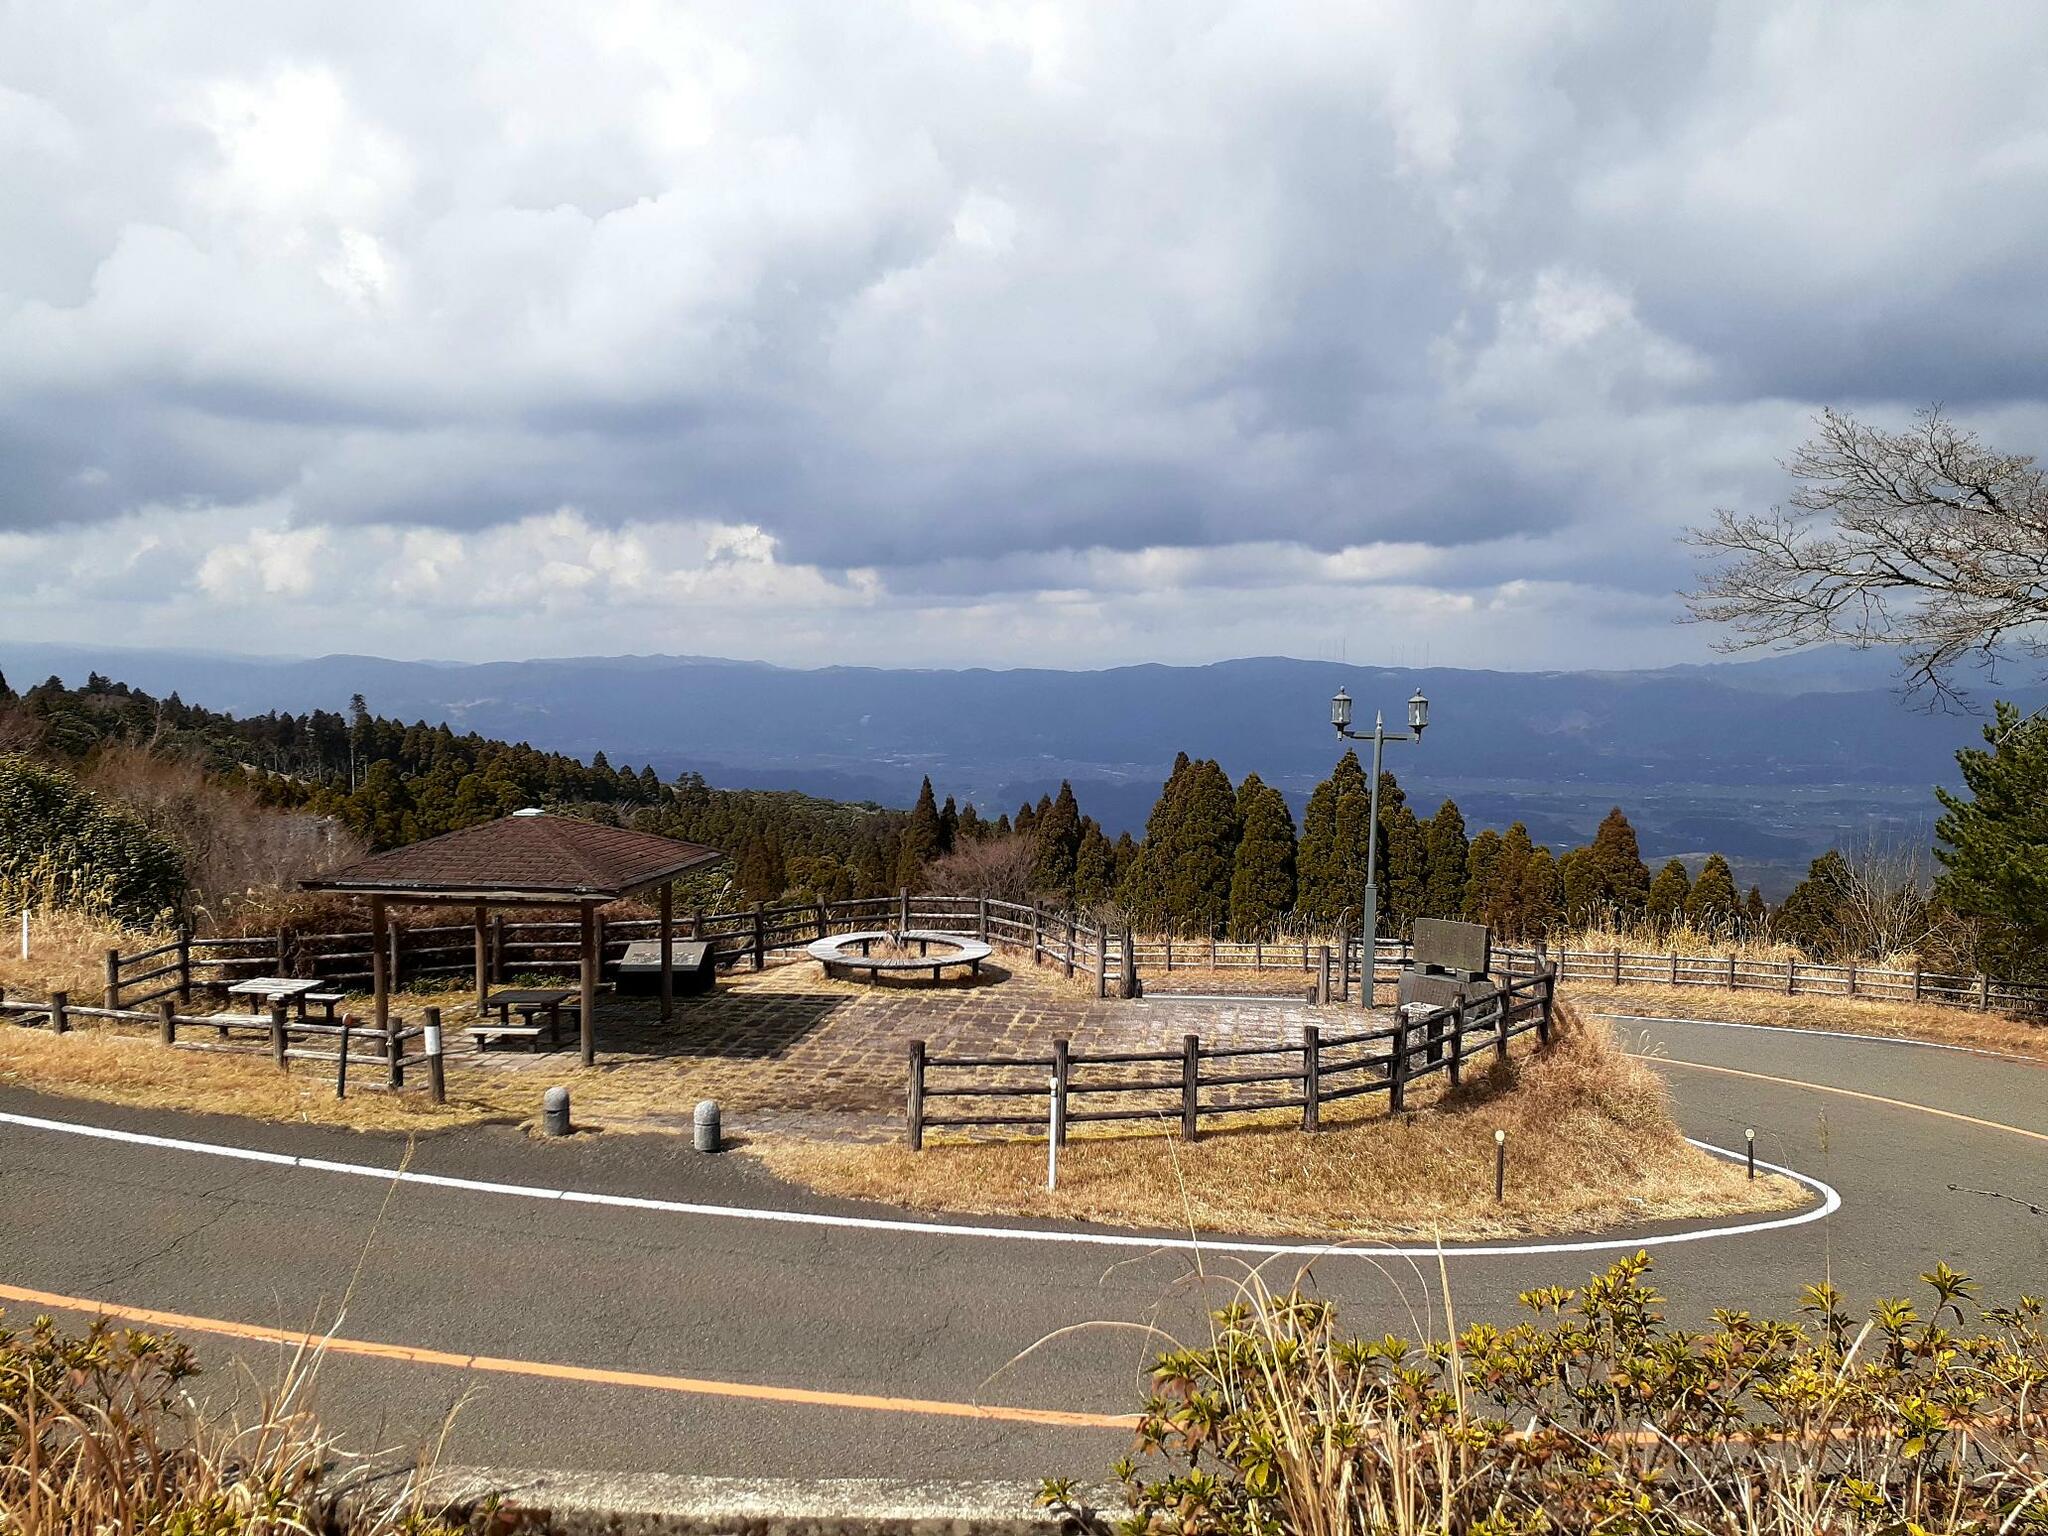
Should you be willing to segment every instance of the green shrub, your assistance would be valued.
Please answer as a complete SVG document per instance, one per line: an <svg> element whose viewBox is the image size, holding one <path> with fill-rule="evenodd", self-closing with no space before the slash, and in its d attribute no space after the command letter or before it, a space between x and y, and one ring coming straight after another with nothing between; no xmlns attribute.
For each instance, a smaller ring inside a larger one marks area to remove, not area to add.
<svg viewBox="0 0 2048 1536"><path fill-rule="evenodd" d="M1521 1297L1533 1317L1505 1329L1478 1323L1431 1343L1341 1337L1329 1302L1247 1286L1243 1301L1215 1314L1211 1344L1161 1355L1137 1436L1142 1455L1117 1465L1131 1509L1119 1528L1136 1536L1439 1531L1511 1536L1537 1532L1818 1533L2048 1532L2041 1392L2048 1370L2040 1300L1980 1310L1968 1278L1942 1266L1923 1278L1934 1292L1926 1317L1907 1299L1882 1300L1858 1327L1831 1286L1809 1287L1797 1322L1718 1310L1700 1332L1667 1326L1641 1253L1577 1290L1554 1286ZM1071 1509L1072 1485L1047 1482L1041 1501Z"/></svg>
<svg viewBox="0 0 2048 1536"><path fill-rule="evenodd" d="M132 814L100 802L67 775L20 755L0 756L0 901L13 908L69 908L127 923L148 924L164 920L179 908L186 884L181 850Z"/></svg>

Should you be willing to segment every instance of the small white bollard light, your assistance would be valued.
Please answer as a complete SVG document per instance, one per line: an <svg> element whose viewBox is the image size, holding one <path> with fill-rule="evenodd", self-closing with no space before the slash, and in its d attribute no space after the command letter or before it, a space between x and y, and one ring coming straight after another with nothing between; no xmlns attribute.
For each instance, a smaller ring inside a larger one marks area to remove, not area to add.
<svg viewBox="0 0 2048 1536"><path fill-rule="evenodd" d="M1747 1171L1749 1179L1754 1180L1756 1175L1755 1138L1756 1134L1753 1128L1746 1128L1745 1133L1747 1161Z"/></svg>
<svg viewBox="0 0 2048 1536"><path fill-rule="evenodd" d="M1495 1196L1497 1204L1504 1201L1504 1193L1506 1162L1506 1148L1507 1134L1505 1129L1498 1128L1493 1132L1496 1150L1495 1167Z"/></svg>

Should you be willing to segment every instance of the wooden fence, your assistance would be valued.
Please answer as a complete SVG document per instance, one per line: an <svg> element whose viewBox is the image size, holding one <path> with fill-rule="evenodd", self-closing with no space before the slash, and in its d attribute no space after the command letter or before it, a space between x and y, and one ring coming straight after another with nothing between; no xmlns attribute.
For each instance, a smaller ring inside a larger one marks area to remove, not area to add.
<svg viewBox="0 0 2048 1536"><path fill-rule="evenodd" d="M53 991L44 999L9 998L0 990L0 1017L23 1027L45 1027L57 1034L67 1034L82 1023L115 1023L154 1028L156 1043L166 1048L197 1052L269 1056L283 1072L295 1061L327 1064L334 1078L336 1097L345 1098L350 1086L404 1090L409 1068L420 1068L425 1078L415 1077L415 1086L426 1088L435 1103L445 1102L445 1081L439 1009L427 1008L423 1025L410 1028L394 1016L387 1031L359 1025L350 1015L334 1022L296 1018L281 1004L273 1004L267 1015L228 1013L181 1015L168 997L149 1009L74 1004L65 991ZM382 1072L383 1082L368 1075Z"/></svg>
<svg viewBox="0 0 2048 1536"><path fill-rule="evenodd" d="M1183 1139L1196 1139L1201 1118L1299 1108L1303 1130L1317 1131L1323 1104L1385 1092L1390 1114L1403 1111L1407 1085L1436 1071L1458 1084L1465 1062L1489 1050L1505 1060L1513 1037L1534 1029L1547 1044L1555 1001L1556 971L1550 967L1533 975L1503 980L1487 998L1459 1002L1379 1028L1328 1033L1306 1025L1299 1044L1204 1046L1197 1034L1184 1035L1181 1050L1075 1053L1066 1039L1054 1041L1052 1055L1041 1057L932 1057L921 1039L910 1044L905 1128L911 1149L921 1150L927 1128L1045 1128L1063 1142L1066 1128L1075 1123L1146 1120L1178 1124ZM1044 1111L1014 1108L1037 1100ZM1205 1071L1205 1063L1223 1063L1221 1070Z"/></svg>
<svg viewBox="0 0 2048 1536"><path fill-rule="evenodd" d="M679 936L707 941L719 966L763 968L771 954L797 949L828 935L875 929L927 927L959 931L1032 955L1035 964L1059 965L1067 976L1091 977L1103 998L1122 985L1124 948L1117 933L1081 915L980 896L899 893L894 896L679 915ZM138 953L106 952L105 1007L139 1006L172 997L187 1003L197 990L222 990L236 981L259 975L296 976L341 985L367 985L371 976L370 933L347 932L206 938L188 936ZM579 924L575 921L508 920L498 913L486 929L486 970L494 985L514 975L574 972L579 964ZM387 960L394 988L413 980L471 975L475 966L474 929L465 926L391 927ZM627 944L659 935L659 919L600 919L599 954L606 965L622 957Z"/></svg>

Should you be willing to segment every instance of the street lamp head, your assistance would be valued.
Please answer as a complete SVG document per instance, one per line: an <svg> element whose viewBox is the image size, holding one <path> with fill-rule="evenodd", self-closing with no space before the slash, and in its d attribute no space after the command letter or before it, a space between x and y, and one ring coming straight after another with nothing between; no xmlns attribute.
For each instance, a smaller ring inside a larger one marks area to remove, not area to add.
<svg viewBox="0 0 2048 1536"><path fill-rule="evenodd" d="M1408 702L1408 720L1411 728L1419 740L1428 723L1429 703L1419 687Z"/></svg>
<svg viewBox="0 0 2048 1536"><path fill-rule="evenodd" d="M1345 730L1350 726L1352 719L1352 701L1347 691L1340 686L1331 703L1331 718L1333 726L1340 732Z"/></svg>

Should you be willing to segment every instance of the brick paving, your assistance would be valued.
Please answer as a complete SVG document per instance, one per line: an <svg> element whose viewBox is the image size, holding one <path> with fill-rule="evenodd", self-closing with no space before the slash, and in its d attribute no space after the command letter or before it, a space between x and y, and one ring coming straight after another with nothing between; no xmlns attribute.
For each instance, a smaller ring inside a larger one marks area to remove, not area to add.
<svg viewBox="0 0 2048 1536"><path fill-rule="evenodd" d="M1319 1023L1326 1034L1358 1028L1365 1018L1356 1007L1315 1008L1302 1001L1233 1001L1159 996L1140 1001L1098 1000L1081 980L1066 982L1054 967L1035 971L1013 955L1000 954L977 980L828 981L808 958L723 977L711 997L678 998L674 1023L663 1027L651 1000L604 997L600 1003L597 1046L608 1094L599 1094L599 1117L616 1123L683 1124L697 1097L717 1097L734 1125L751 1130L864 1138L901 1134L909 1042L923 1038L930 1056L1050 1057L1055 1039L1067 1038L1075 1052L1179 1051L1184 1034L1199 1034L1205 1046L1300 1044L1304 1025ZM495 1049L461 1058L464 1073L560 1075L563 1053ZM1179 1074L1163 1064L1130 1069L1154 1076ZM1035 1073L1011 1075L1015 1082L1033 1082ZM632 1108L604 1109L630 1097Z"/></svg>

